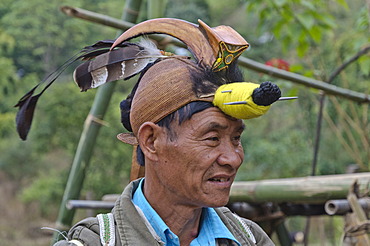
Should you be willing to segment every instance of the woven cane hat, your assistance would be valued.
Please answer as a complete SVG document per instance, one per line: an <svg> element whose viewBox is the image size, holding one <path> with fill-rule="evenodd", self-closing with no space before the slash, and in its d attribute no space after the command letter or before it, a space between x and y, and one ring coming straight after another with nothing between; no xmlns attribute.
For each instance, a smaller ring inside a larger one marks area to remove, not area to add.
<svg viewBox="0 0 370 246"><path fill-rule="evenodd" d="M129 112L129 125L128 129L132 130L132 134L122 133L117 136L121 141L131 144L137 144L135 137L140 127L143 123L148 121L156 123L165 117L187 104L194 101L205 101L212 102L214 93L221 84L228 82L232 82L229 76L207 76L203 76L202 81L194 80L194 75L199 74L211 74L221 70L226 70L231 63L235 61L242 51L248 47L248 43L235 31L229 27L223 26L212 29L200 20L199 26L185 21L167 18L151 20L138 24L124 33L118 38L113 46L133 37L140 35L151 33L162 33L170 35L179 39L184 42L192 53L195 60L191 60L187 58L174 56L163 59L152 66L143 74L132 97ZM225 40L232 50L227 58L224 57L220 49L221 41L226 48ZM221 59L226 59L226 63Z"/></svg>
<svg viewBox="0 0 370 246"><path fill-rule="evenodd" d="M202 97L202 95L197 95L193 89L192 74L199 72L200 69L194 65L191 61L183 59L167 59L156 64L144 74L139 84L133 99L131 109L130 120L133 132L136 135L141 124L148 121L156 123L168 115L185 105L193 101L207 101L212 102L213 97Z"/></svg>

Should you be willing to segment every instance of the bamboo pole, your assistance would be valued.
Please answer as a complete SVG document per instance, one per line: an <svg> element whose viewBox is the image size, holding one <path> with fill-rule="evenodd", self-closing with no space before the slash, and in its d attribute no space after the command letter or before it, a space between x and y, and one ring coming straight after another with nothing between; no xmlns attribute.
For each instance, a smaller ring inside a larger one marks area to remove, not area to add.
<svg viewBox="0 0 370 246"><path fill-rule="evenodd" d="M75 7L67 6L63 6L62 8L61 6L61 11L67 15L75 18L79 18L91 22L123 30L126 30L135 25L129 22L123 21L104 15L99 14L94 12L79 8ZM155 40L161 42L159 41L165 40L163 39L169 40L170 43L175 45L179 47L183 47L186 48L186 45L180 41L176 39L169 37L164 36L166 35L152 34L150 37Z"/></svg>
<svg viewBox="0 0 370 246"><path fill-rule="evenodd" d="M239 65L251 70L269 75L273 77L282 79L305 86L321 90L330 95L336 95L360 103L370 103L370 97L368 94L362 93L347 89L328 84L328 83L283 70L266 65L245 57L239 57ZM132 26L133 24L120 21L111 17L82 9L68 6L65 6L61 8L63 12L73 17L79 18L100 24L120 29L126 29ZM184 44L178 40L171 38L171 43L180 47L184 47ZM151 37L156 40L162 40L164 39L163 35L152 35Z"/></svg>
<svg viewBox="0 0 370 246"><path fill-rule="evenodd" d="M310 78L297 74L276 68L262 64L245 57L239 57L239 64L242 66L258 72L264 73L274 77L279 78L290 81L294 83L321 90L328 94L343 97L347 99L361 103L370 103L370 95L354 91L336 86L329 84L325 82Z"/></svg>
<svg viewBox="0 0 370 246"><path fill-rule="evenodd" d="M290 237L289 232L286 227L284 223L284 221L281 221L276 227L276 231L277 235L280 245L288 246L292 246L293 244L292 239Z"/></svg>
<svg viewBox="0 0 370 246"><path fill-rule="evenodd" d="M115 87L115 83L113 82L99 88L95 97L92 107L88 116L85 121L84 127L72 165L68 180L59 212L57 221L56 223L57 227L63 230L69 227L72 223L75 211L74 209L69 210L65 207L70 199L78 199L82 188L86 170L89 165L90 160L99 130L101 125L98 122L102 120L105 114ZM141 1L131 0L127 0L122 18L126 21L132 22L136 22Z"/></svg>
<svg viewBox="0 0 370 246"><path fill-rule="evenodd" d="M354 181L358 179L358 184L360 193L365 193L370 187L370 172L365 173L349 174L314 176L295 178L277 179L253 181L244 181L234 182L231 189L230 196L230 202L247 202L252 203L275 202L284 202L299 203L324 204L326 201L334 199L345 199Z"/></svg>
<svg viewBox="0 0 370 246"><path fill-rule="evenodd" d="M159 18L165 17L164 16L164 15L166 7L168 0L148 0L148 19Z"/></svg>
<svg viewBox="0 0 370 246"><path fill-rule="evenodd" d="M123 20L121 20L104 15L93 12L79 8L76 8L68 6L62 6L60 9L62 12L69 16L78 18L86 20L92 22L102 24L102 25L112 27L118 29L125 30L135 25L133 23Z"/></svg>
<svg viewBox="0 0 370 246"><path fill-rule="evenodd" d="M346 199L338 199L336 200L328 200L325 204L325 212L329 215L344 215L350 212L352 212L351 206L348 200ZM358 202L362 209L367 212L370 212L370 198L368 197L363 197L365 198L360 198L359 197Z"/></svg>
<svg viewBox="0 0 370 246"><path fill-rule="evenodd" d="M276 179L253 181L235 181L231 188L229 203L238 203L242 204L244 202L252 204L259 204L269 202L279 203L282 202L290 202L293 204L319 204L332 203L333 200L340 199L346 199L350 190L354 182L357 180L358 188L360 194L365 194L370 187L370 172L365 173L347 174L332 175L313 176L294 178ZM119 196L119 194L110 194L108 199L103 199L103 201L109 201L114 202Z"/></svg>
<svg viewBox="0 0 370 246"><path fill-rule="evenodd" d="M351 188L351 189L348 194L347 199L353 212L352 216L353 216L352 220L353 224L352 227L357 228L363 223L366 223L367 219L367 217L360 203L359 202L357 194L358 185L356 181L355 181ZM369 233L362 233L357 236L357 240L358 240L356 244L358 246L369 246L370 244L370 240L368 234Z"/></svg>

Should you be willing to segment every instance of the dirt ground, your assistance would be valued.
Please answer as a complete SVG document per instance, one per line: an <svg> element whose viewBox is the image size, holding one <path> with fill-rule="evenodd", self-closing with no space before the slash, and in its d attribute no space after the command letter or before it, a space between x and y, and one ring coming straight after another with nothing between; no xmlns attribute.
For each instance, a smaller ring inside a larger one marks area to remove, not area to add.
<svg viewBox="0 0 370 246"><path fill-rule="evenodd" d="M52 236L52 231L42 230L41 227L53 227L53 222L41 218L37 208L33 205L26 205L19 201L18 197L19 189L19 184L16 182L9 179L4 173L0 172L0 246L46 246L51 244Z"/></svg>

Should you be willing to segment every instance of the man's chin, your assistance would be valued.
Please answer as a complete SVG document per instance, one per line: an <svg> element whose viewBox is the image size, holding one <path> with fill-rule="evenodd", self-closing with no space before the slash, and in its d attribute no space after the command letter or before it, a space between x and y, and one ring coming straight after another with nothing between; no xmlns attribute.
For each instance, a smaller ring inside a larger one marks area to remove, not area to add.
<svg viewBox="0 0 370 246"><path fill-rule="evenodd" d="M221 207L227 205L229 201L229 195L228 195L224 197L217 196L219 197L213 197L215 198L211 201L209 203L208 207Z"/></svg>

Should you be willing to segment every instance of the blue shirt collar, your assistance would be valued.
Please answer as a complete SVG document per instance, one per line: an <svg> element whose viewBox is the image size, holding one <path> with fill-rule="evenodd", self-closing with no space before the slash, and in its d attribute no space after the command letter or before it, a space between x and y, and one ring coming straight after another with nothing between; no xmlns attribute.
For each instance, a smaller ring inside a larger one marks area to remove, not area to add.
<svg viewBox="0 0 370 246"><path fill-rule="evenodd" d="M219 238L224 238L229 239L235 241L239 245L240 245L232 234L224 224L213 208L203 208L202 215L200 230L198 237L191 242L190 246L207 245L215 245L216 239ZM140 182L140 183L137 189L133 195L132 201L136 205L141 209L149 223L150 223L157 234L165 244L167 246L171 246L180 245L179 238L174 234L157 213L151 206L145 197L143 193L142 186L144 182L144 177Z"/></svg>

